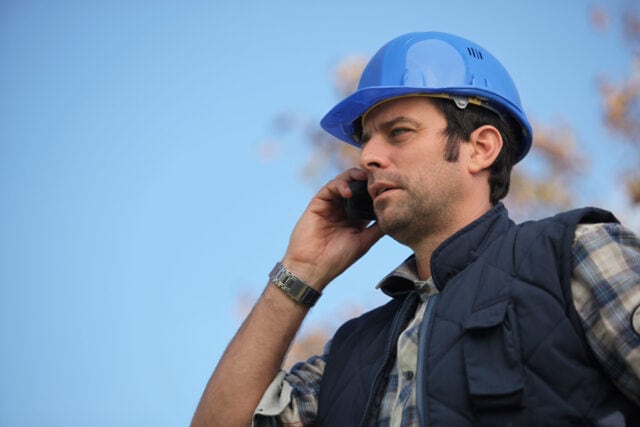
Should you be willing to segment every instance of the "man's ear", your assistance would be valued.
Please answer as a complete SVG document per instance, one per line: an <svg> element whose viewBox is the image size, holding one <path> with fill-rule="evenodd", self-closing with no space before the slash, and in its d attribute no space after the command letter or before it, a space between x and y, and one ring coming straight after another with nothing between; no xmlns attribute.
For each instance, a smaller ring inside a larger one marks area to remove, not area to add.
<svg viewBox="0 0 640 427"><path fill-rule="evenodd" d="M485 125L478 128L471 133L469 140L470 155L468 165L470 173L478 173L490 167L494 162L498 156L503 146L503 142L501 134L494 126L489 125Z"/></svg>

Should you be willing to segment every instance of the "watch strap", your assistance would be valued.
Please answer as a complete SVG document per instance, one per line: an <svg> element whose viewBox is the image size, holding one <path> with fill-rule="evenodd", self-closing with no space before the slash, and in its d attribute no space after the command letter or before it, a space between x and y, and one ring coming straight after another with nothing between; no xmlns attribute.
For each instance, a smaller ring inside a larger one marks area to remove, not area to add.
<svg viewBox="0 0 640 427"><path fill-rule="evenodd" d="M312 307L321 296L322 293L312 288L299 278L287 270L281 262L278 262L269 275L269 279L288 296L297 302L307 306Z"/></svg>

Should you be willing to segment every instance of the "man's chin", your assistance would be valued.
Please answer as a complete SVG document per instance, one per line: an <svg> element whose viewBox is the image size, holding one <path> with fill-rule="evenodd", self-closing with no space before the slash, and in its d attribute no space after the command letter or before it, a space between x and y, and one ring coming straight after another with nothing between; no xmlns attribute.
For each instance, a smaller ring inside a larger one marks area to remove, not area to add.
<svg viewBox="0 0 640 427"><path fill-rule="evenodd" d="M404 227L400 223L397 218L392 216L389 211L385 209L381 212L376 211L377 222L383 232L387 235L394 237L394 235L400 232Z"/></svg>

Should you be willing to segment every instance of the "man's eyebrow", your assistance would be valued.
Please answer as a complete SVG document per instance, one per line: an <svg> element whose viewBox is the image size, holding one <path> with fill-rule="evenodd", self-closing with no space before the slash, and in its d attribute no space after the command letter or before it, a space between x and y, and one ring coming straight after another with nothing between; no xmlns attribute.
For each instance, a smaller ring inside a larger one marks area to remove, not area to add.
<svg viewBox="0 0 640 427"><path fill-rule="evenodd" d="M401 123L408 123L414 126L419 126L419 122L415 119L405 116L398 116L386 121L381 123L376 127L383 131L387 131L394 126ZM360 139L360 143L363 144L367 142L371 137L371 133L365 131L363 126L363 131Z"/></svg>

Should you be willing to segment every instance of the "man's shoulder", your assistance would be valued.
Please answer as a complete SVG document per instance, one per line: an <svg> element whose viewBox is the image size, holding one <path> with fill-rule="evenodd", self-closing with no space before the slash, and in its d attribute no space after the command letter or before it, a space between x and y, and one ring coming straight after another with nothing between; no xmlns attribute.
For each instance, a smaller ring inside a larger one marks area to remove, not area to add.
<svg viewBox="0 0 640 427"><path fill-rule="evenodd" d="M584 230L595 227L596 228L603 227L607 224L613 225L614 227L619 226L619 222L615 215L609 211L604 209L589 206L560 212L540 219L530 220L520 223L517 227L521 234L533 233L537 234L552 230L563 229L572 235L579 230Z"/></svg>
<svg viewBox="0 0 640 427"><path fill-rule="evenodd" d="M577 219L579 224L611 223L619 223L618 219L616 218L614 214L607 210L599 207L588 206L565 211L557 214L550 218L554 218L557 220L566 218L570 220Z"/></svg>

